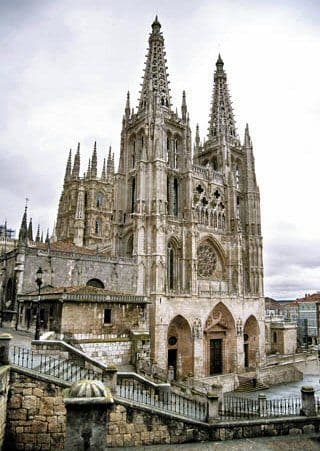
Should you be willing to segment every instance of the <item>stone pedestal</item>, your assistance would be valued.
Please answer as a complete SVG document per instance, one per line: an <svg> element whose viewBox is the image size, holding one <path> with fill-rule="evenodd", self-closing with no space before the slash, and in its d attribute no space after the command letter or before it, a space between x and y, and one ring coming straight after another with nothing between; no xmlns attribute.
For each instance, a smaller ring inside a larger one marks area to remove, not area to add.
<svg viewBox="0 0 320 451"><path fill-rule="evenodd" d="M115 393L116 392L117 382L117 369L115 368L110 367L102 371L103 372L102 379L106 386L107 385L110 389L111 393Z"/></svg>
<svg viewBox="0 0 320 451"><path fill-rule="evenodd" d="M75 383L66 393L64 400L67 412L65 449L71 451L85 450L104 451L106 447L107 426L108 410L114 402L109 388L105 387L101 381L90 381L84 380Z"/></svg>
<svg viewBox="0 0 320 451"><path fill-rule="evenodd" d="M301 411L301 415L308 416L312 416L316 415L315 402L315 392L313 387L311 386L303 386L301 389L302 406Z"/></svg>
<svg viewBox="0 0 320 451"><path fill-rule="evenodd" d="M12 338L13 337L9 334L5 333L1 334L0 335L0 365L8 365L9 363L9 351L10 341Z"/></svg>
<svg viewBox="0 0 320 451"><path fill-rule="evenodd" d="M213 423L218 420L219 416L219 395L213 392L209 392L207 395L208 405L208 417L207 419L208 423Z"/></svg>

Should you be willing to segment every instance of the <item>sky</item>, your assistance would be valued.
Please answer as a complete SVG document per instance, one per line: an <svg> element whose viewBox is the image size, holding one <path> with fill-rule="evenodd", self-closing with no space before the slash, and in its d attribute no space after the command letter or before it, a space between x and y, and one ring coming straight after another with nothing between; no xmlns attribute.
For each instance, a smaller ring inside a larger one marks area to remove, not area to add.
<svg viewBox="0 0 320 451"><path fill-rule="evenodd" d="M242 140L246 122L248 122L254 147L257 177L261 193L262 227L264 241L265 295L280 299L294 299L308 293L320 290L320 221L319 194L320 140L318 135L320 114L320 1L238 0L170 0L154 1L100 0L1 0L0 8L0 224L7 220L9 226L18 230L25 203L25 198L29 198L29 211L35 226L39 223L44 230L54 224L69 148L76 149L77 141L81 143L82 173L85 169L96 139L100 166L110 144L118 157L122 116L124 111L126 92L130 90L133 107L137 103L151 23L158 13L165 39L173 104L180 109L182 89L186 94L193 135L198 122L202 140L206 136L215 62L220 51L224 61L239 134Z"/></svg>

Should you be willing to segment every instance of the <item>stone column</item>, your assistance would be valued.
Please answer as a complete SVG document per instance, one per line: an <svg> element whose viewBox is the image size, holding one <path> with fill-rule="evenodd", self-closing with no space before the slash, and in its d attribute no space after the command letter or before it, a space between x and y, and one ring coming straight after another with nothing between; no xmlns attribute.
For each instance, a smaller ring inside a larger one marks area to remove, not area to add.
<svg viewBox="0 0 320 451"><path fill-rule="evenodd" d="M9 349L10 341L12 338L13 337L9 334L7 333L3 333L1 334L0 335L0 365L8 365L9 363Z"/></svg>
<svg viewBox="0 0 320 451"><path fill-rule="evenodd" d="M301 415L308 416L312 416L316 415L315 402L315 392L313 387L311 386L304 386L301 388L302 406L301 411Z"/></svg>

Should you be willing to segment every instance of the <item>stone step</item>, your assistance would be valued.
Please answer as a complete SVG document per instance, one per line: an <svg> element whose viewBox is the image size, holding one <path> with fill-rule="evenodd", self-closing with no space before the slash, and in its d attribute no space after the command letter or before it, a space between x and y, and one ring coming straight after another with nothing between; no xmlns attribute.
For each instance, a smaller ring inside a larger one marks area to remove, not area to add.
<svg viewBox="0 0 320 451"><path fill-rule="evenodd" d="M236 389L235 392L251 392L268 389L269 387L265 384L261 382L258 381L257 380L255 384L253 379L249 379L251 380L241 381L239 385Z"/></svg>

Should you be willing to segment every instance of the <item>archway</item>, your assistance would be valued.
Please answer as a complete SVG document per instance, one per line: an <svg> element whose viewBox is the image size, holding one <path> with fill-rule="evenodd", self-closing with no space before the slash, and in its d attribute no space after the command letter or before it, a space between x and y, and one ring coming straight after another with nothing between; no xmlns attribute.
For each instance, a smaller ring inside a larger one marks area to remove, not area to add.
<svg viewBox="0 0 320 451"><path fill-rule="evenodd" d="M247 368L255 368L258 360L259 360L259 328L258 323L255 317L252 314L247 320L244 327L244 355L245 359L244 366Z"/></svg>
<svg viewBox="0 0 320 451"><path fill-rule="evenodd" d="M236 336L235 323L232 315L225 305L221 303L218 303L209 316L206 322L205 329L206 345L205 372L209 375L215 375L233 372L236 360Z"/></svg>
<svg viewBox="0 0 320 451"><path fill-rule="evenodd" d="M180 315L177 315L170 323L168 329L167 341L168 357L168 369L171 365L174 369L175 378L186 376L193 372L193 349L191 329L187 320Z"/></svg>
<svg viewBox="0 0 320 451"><path fill-rule="evenodd" d="M89 286L99 288L103 288L104 290L104 285L102 281L98 279L94 278L95 279L90 279L86 284L86 286Z"/></svg>

